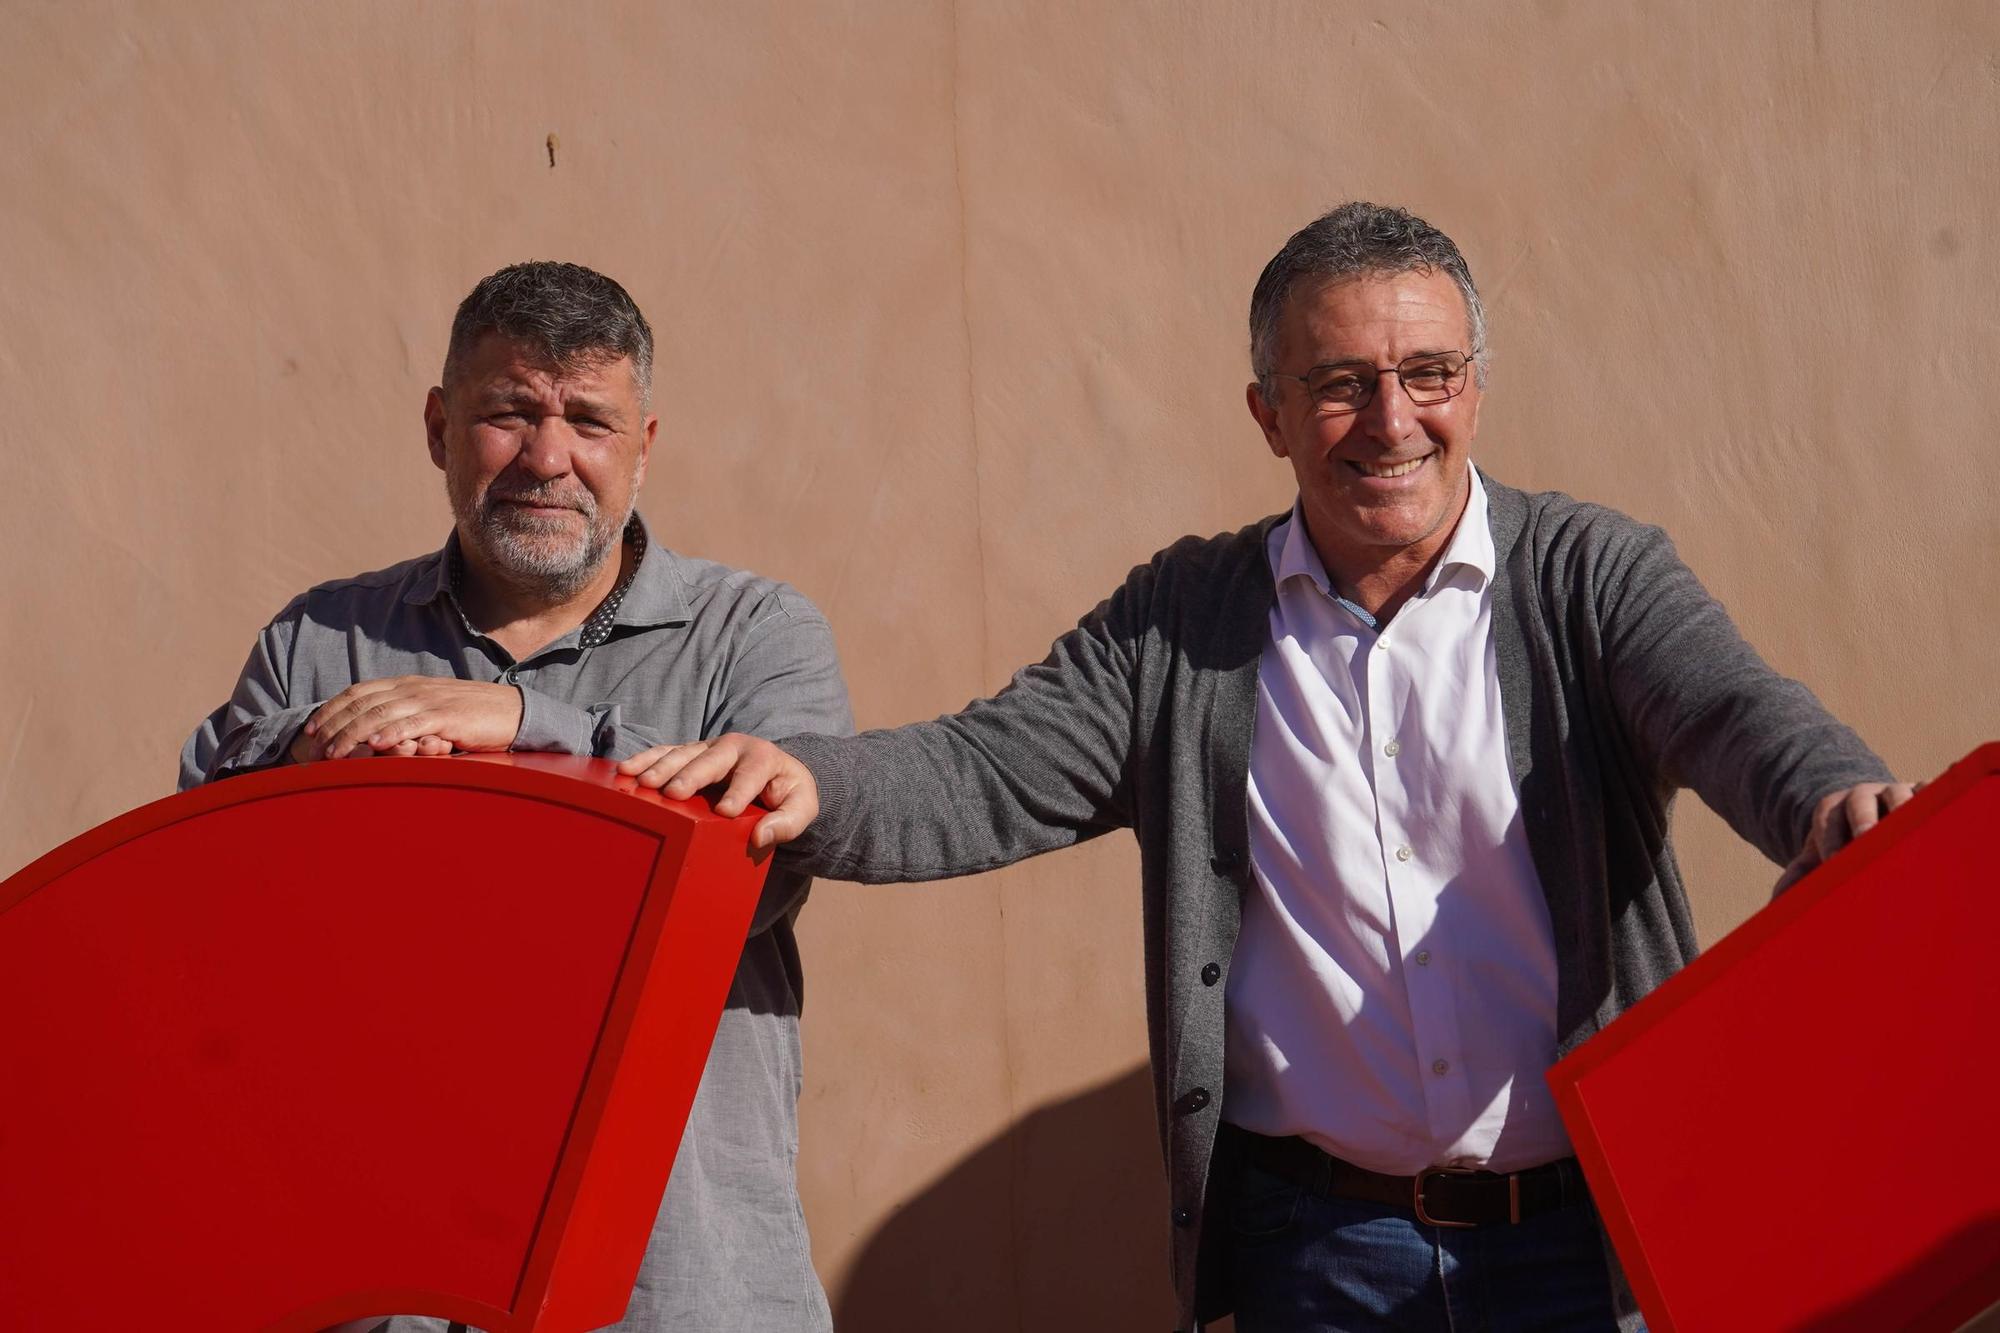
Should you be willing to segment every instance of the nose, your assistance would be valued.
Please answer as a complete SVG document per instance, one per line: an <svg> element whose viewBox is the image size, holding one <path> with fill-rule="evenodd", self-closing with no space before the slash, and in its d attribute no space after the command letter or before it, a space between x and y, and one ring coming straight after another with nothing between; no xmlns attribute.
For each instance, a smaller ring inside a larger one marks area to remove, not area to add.
<svg viewBox="0 0 2000 1333"><path fill-rule="evenodd" d="M569 472L573 430L568 421L560 415L545 415L535 421L525 435L517 460L522 468L538 479L547 480L563 476Z"/></svg>
<svg viewBox="0 0 2000 1333"><path fill-rule="evenodd" d="M1407 439L1414 425L1414 408L1394 368L1378 369L1376 391L1368 403L1357 415L1357 423L1371 435L1391 444Z"/></svg>

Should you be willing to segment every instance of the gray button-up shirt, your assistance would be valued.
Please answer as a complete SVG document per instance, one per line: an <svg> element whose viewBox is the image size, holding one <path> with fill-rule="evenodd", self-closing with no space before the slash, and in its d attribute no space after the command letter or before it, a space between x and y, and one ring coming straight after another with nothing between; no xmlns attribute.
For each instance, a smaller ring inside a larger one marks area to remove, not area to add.
<svg viewBox="0 0 2000 1333"><path fill-rule="evenodd" d="M851 733L852 720L828 625L811 603L785 584L671 552L650 541L607 627L585 625L518 662L466 620L451 586L455 533L440 551L376 572L319 585L293 600L259 635L230 699L198 727L181 752L180 788L282 762L293 739L317 706L357 681L404 675L433 675L517 685L524 713L514 748L622 758L657 743L745 732L775 738L806 732ZM798 1027L802 982L793 924L810 880L774 868L756 913L625 1320L623 1330L699 1329L814 1333L831 1328L827 1304L813 1269L794 1177L801 1064ZM442 1326L441 1322L396 1320L398 1331ZM422 1090L411 1090L408 1114L422 1115Z"/></svg>

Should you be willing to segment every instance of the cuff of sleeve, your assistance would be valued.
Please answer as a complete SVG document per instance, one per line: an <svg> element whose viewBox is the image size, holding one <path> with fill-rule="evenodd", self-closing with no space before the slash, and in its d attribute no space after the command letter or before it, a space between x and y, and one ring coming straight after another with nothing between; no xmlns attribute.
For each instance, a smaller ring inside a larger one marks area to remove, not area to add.
<svg viewBox="0 0 2000 1333"><path fill-rule="evenodd" d="M854 781L850 746L844 745L839 737L809 734L785 738L778 745L806 766L815 781L819 803L819 814L807 828L783 850L808 860L826 847L826 832L841 827L854 795Z"/></svg>
<svg viewBox="0 0 2000 1333"><path fill-rule="evenodd" d="M253 771L288 762L290 745L320 705L312 703L263 716L251 725L226 759L216 766L215 777Z"/></svg>
<svg viewBox="0 0 2000 1333"><path fill-rule="evenodd" d="M517 683L522 700L522 715L516 736L510 748L517 751L565 753L582 756L592 756L596 721L588 711Z"/></svg>

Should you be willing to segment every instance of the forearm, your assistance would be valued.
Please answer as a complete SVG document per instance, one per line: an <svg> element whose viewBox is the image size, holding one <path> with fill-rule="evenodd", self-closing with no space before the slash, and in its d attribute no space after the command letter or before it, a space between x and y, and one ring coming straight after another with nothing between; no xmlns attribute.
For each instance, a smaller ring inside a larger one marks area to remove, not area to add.
<svg viewBox="0 0 2000 1333"><path fill-rule="evenodd" d="M1721 605L1708 595L1657 530L1642 530L1649 539L1638 544L1606 638L1614 692L1637 743L1670 785L1691 787L1743 837L1781 866L1797 853L1807 834L1816 803L1827 794L1859 783L1892 781L1887 766L1801 683L1775 672L1742 637Z"/></svg>
<svg viewBox="0 0 2000 1333"><path fill-rule="evenodd" d="M814 774L821 812L800 838L785 849L788 864L824 877L873 882L928 880L978 873L1081 841L1129 822L1121 800L1121 783L1108 755L1093 763L1041 727L1022 728L980 713L1002 707L1000 700L985 700L954 717L846 738L801 735L782 744Z"/></svg>
<svg viewBox="0 0 2000 1333"><path fill-rule="evenodd" d="M176 789L183 791L206 782L290 762L290 747L318 705L310 704L247 716L228 705L206 719L183 746Z"/></svg>
<svg viewBox="0 0 2000 1333"><path fill-rule="evenodd" d="M182 790L224 777L269 767L288 761L290 747L319 702L291 699L290 655L300 604L297 600L262 630L248 654L228 701L202 720L181 750L177 788Z"/></svg>

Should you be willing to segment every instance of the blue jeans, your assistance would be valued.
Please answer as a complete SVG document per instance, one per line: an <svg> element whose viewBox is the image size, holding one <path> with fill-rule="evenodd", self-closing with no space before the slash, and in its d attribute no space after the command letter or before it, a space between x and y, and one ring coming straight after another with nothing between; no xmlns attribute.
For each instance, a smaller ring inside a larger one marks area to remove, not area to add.
<svg viewBox="0 0 2000 1333"><path fill-rule="evenodd" d="M1616 1328L1606 1254L1596 1212L1585 1202L1532 1217L1518 1224L1458 1229L1432 1227L1378 1204L1325 1197L1247 1164L1241 1168L1225 1222L1230 1284L1238 1333L1559 1333L1608 1333Z"/></svg>

